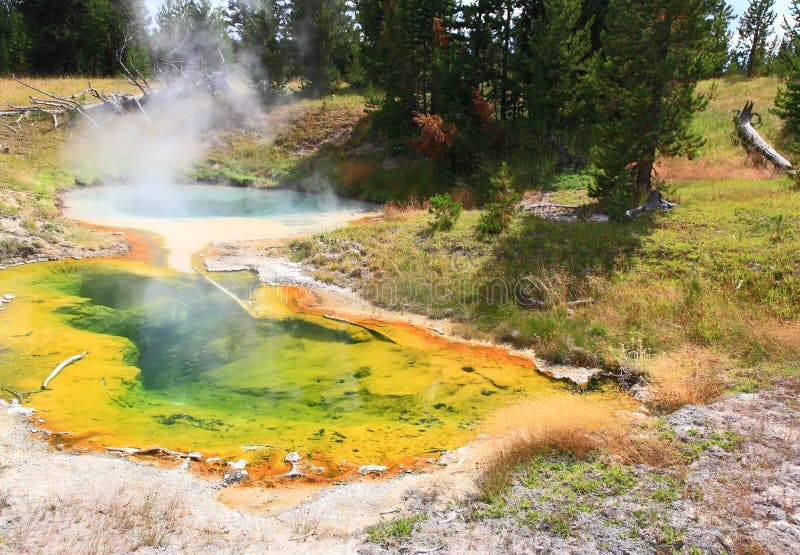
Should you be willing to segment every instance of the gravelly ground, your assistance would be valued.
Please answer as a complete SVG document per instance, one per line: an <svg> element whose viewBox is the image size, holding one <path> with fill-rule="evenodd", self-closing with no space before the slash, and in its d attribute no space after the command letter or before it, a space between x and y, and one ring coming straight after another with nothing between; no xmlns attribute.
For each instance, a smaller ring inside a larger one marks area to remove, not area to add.
<svg viewBox="0 0 800 555"><path fill-rule="evenodd" d="M413 525L413 533L408 538L388 537L379 542L362 544L361 553L448 553L604 553L626 554L667 553L800 553L800 417L797 387L784 382L765 392L729 396L708 407L686 406L666 418L663 433L675 438L696 460L683 469L659 470L644 466L624 467L603 459L580 463L569 460L542 460L523 471L502 501L485 503L475 501L437 511L421 500L415 508L425 521Z"/></svg>

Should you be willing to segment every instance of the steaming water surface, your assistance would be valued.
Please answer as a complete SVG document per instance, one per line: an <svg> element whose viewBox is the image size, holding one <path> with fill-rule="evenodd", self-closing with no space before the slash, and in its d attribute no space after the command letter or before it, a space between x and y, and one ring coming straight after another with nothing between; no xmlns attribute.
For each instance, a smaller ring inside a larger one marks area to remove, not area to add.
<svg viewBox="0 0 800 555"><path fill-rule="evenodd" d="M167 247L171 252L168 262L174 268L183 271L190 271L191 255L212 242L223 242L239 239L278 238L310 233L332 228L376 210L375 204L341 198L331 194L309 193L285 190L265 190L204 185L130 186L91 187L72 191L64 196L67 217L90 223L155 231L163 236Z"/></svg>

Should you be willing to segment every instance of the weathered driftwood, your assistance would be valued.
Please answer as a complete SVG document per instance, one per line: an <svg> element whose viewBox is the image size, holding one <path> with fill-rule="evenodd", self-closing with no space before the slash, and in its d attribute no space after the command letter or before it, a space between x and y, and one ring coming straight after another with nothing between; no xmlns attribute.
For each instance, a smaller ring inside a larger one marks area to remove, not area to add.
<svg viewBox="0 0 800 555"><path fill-rule="evenodd" d="M666 201L660 191L655 189L651 189L648 195L647 201L641 206L629 210L625 213L628 217L633 218L642 213L655 211L660 209L667 210L674 208L675 204Z"/></svg>
<svg viewBox="0 0 800 555"><path fill-rule="evenodd" d="M56 377L63 369L72 364L82 359L87 355L88 351L84 351L79 354L69 358L65 360L55 367L55 368L51 373L44 381L41 386L41 390L46 390L50 381Z"/></svg>
<svg viewBox="0 0 800 555"><path fill-rule="evenodd" d="M252 314L249 306L237 296L232 292L227 289L223 286L212 279L196 267L192 268L210 284L219 290L235 302L249 314Z"/></svg>
<svg viewBox="0 0 800 555"><path fill-rule="evenodd" d="M757 118L759 124L761 119L760 114L753 111L754 104L753 101L747 101L744 107L741 111L737 109L734 121L737 126L738 133L742 140L744 147L749 151L755 151L761 154L778 168L784 171L793 171L793 167L791 163L779 153L766 141L761 136L754 127L753 119Z"/></svg>
<svg viewBox="0 0 800 555"><path fill-rule="evenodd" d="M4 386L0 386L0 390L12 395L16 398L19 403L23 402L22 394L18 392Z"/></svg>

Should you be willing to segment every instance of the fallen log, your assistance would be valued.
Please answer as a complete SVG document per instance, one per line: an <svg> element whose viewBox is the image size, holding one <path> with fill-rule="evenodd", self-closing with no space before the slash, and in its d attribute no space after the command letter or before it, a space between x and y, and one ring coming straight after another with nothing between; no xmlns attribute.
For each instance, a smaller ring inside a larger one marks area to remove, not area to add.
<svg viewBox="0 0 800 555"><path fill-rule="evenodd" d="M252 315L250 307L242 300L232 292L227 289L223 286L212 279L196 267L192 267L196 272L210 284L226 295L228 297L247 312Z"/></svg>
<svg viewBox="0 0 800 555"><path fill-rule="evenodd" d="M357 327L362 328L378 340L391 343L396 344L396 341L381 332L361 324L339 317L326 314L322 314L324 318L333 321Z"/></svg>
<svg viewBox="0 0 800 555"><path fill-rule="evenodd" d="M761 122L761 115L753 111L754 103L748 100L742 110L737 110L734 119L740 137L746 150L749 152L756 151L782 171L788 172L793 171L793 167L791 163L773 148L757 131L752 120L757 117L757 125Z"/></svg>
<svg viewBox="0 0 800 555"><path fill-rule="evenodd" d="M642 213L655 211L660 209L665 210L671 210L676 205L665 200L661 192L655 189L651 189L648 195L648 198L646 202L640 206L626 211L626 215L630 218L633 218Z"/></svg>
<svg viewBox="0 0 800 555"><path fill-rule="evenodd" d="M79 354L69 358L60 363L51 373L44 381L41 386L42 391L46 390L48 385L50 381L56 377L63 369L72 364L82 359L87 355L88 351L84 351Z"/></svg>
<svg viewBox="0 0 800 555"><path fill-rule="evenodd" d="M137 456L170 457L198 461L202 459L202 454L197 452L183 453L185 452L175 451L156 446L142 449L131 447L106 447L106 452L121 455L129 456L133 455Z"/></svg>

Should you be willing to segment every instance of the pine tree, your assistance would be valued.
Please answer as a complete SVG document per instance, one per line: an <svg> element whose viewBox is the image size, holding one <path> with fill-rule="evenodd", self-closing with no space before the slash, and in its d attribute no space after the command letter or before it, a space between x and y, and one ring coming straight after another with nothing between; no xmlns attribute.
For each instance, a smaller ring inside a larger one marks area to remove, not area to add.
<svg viewBox="0 0 800 555"><path fill-rule="evenodd" d="M739 40L737 48L740 66L745 74L749 77L766 68L772 53L774 33L772 27L776 19L776 15L773 11L775 0L751 0L746 11L740 20L738 31Z"/></svg>
<svg viewBox="0 0 800 555"><path fill-rule="evenodd" d="M0 75L8 74L23 68L24 55L28 42L24 29L21 14L19 10L20 0L0 0Z"/></svg>
<svg viewBox="0 0 800 555"><path fill-rule="evenodd" d="M596 63L592 83L599 99L598 105L602 121L598 146L593 151L593 158L600 171L597 185L591 193L595 196L606 196L615 191L644 192L651 188L653 167L658 154L692 156L704 142L688 128L693 114L705 107L706 99L696 93L696 84L712 71L716 54L708 49L713 32L712 28L715 0L611 0L602 41L605 56Z"/></svg>
<svg viewBox="0 0 800 555"><path fill-rule="evenodd" d="M234 35L239 37L237 45L239 62L246 68L248 76L260 92L266 96L270 96L281 90L292 75L294 62L289 26L290 1L282 0L230 0L227 12L227 22Z"/></svg>
<svg viewBox="0 0 800 555"><path fill-rule="evenodd" d="M328 91L337 80L346 80L357 61L357 53L358 35L352 15L352 8L346 0L310 0L302 2L294 2L292 7L291 24L292 36L296 51L297 72L306 80L307 85L313 93L317 94Z"/></svg>
<svg viewBox="0 0 800 555"><path fill-rule="evenodd" d="M791 0L788 9L788 18L785 14L781 25L783 33L773 69L777 74L787 78L791 77L791 59L800 54L800 18L800 1L796 0Z"/></svg>
<svg viewBox="0 0 800 555"><path fill-rule="evenodd" d="M780 58L780 68L782 75L786 78L785 86L779 88L775 101L775 109L772 111L784 121L784 126L787 133L794 141L800 141L800 0L792 0L789 9L792 22L785 18L783 26L784 34L784 40Z"/></svg>
<svg viewBox="0 0 800 555"><path fill-rule="evenodd" d="M518 23L516 31L517 39L522 33L531 35L526 41L518 40L517 62L524 69L520 72L524 77L522 85L525 112L535 126L545 132L561 129L570 123L577 110L579 80L586 70L586 62L591 49L591 22L581 23L583 0L543 0L538 8L540 16L528 18L524 26ZM538 29L532 34L529 29Z"/></svg>
<svg viewBox="0 0 800 555"><path fill-rule="evenodd" d="M222 70L226 59L232 53L232 45L228 35L224 11L214 8L210 0L166 0L156 12L155 19L158 29L154 36L156 43L157 57L162 59L162 69L166 69L170 64L179 63L185 71L198 71L205 72Z"/></svg>
<svg viewBox="0 0 800 555"><path fill-rule="evenodd" d="M435 44L433 30L434 20L438 19L443 28L449 33L453 30L456 11L456 0L407 0L403 2L390 2L383 0L359 0L357 4L359 21L364 37L363 53L366 60L367 75L384 90L385 94L382 110L395 129L405 126L408 131L412 130L411 122L414 113L432 113L438 92L443 92L443 86L433 78L437 71L439 80L450 79L451 75L442 75L442 47ZM463 86L456 91L450 91L453 95L463 97L463 107L470 101L469 87ZM449 62L453 61L456 53L455 48L448 48ZM438 111L443 100L440 94Z"/></svg>
<svg viewBox="0 0 800 555"><path fill-rule="evenodd" d="M711 52L715 53L715 60L712 75L717 76L722 75L728 68L731 62L732 54L730 50L730 46L733 36L733 32L731 28L731 24L735 19L735 15L732 7L728 4L726 0L717 0L712 8L712 33L710 40L709 48Z"/></svg>
<svg viewBox="0 0 800 555"><path fill-rule="evenodd" d="M27 0L16 2L16 12L19 18L15 26L18 38L14 41L17 46L17 58L24 58L24 70L30 73L52 75L70 74L111 75L119 71L116 52L129 37L135 40L129 54L145 58L144 45L143 0L62 0L54 10L52 0Z"/></svg>

